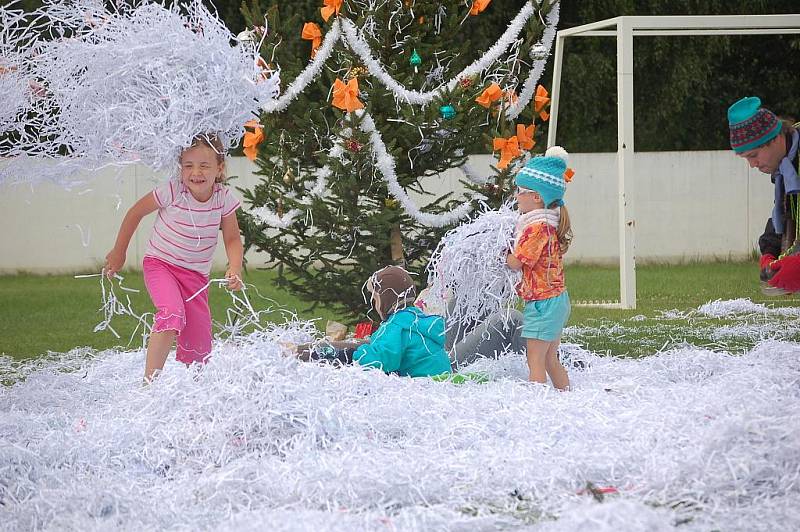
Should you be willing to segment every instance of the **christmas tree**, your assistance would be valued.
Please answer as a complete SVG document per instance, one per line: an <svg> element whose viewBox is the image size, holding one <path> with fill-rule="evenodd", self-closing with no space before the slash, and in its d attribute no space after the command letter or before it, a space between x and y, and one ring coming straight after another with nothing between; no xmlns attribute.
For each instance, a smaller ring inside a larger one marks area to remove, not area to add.
<svg viewBox="0 0 800 532"><path fill-rule="evenodd" d="M265 109L259 124L252 124L245 151L257 159L263 180L251 190L242 190L249 209L240 219L246 247L266 252L271 262L278 265L278 283L311 302L335 307L354 317L364 313L362 285L371 272L390 264L401 264L410 271L422 272L442 233L469 214L479 198L496 205L509 193L508 179L534 145L536 122L546 119L547 96L537 84L554 37L558 11L557 2L390 0L382 3L363 0L325 0L311 16L300 7L281 4L264 9L257 1L245 6L244 13L252 27L248 38L262 41L262 56L280 66L283 86L279 101ZM431 196L424 188L425 182L454 167L462 167L473 194L466 200ZM500 157L493 176L474 176L465 163L469 154L496 150ZM490 16L507 18L497 35L487 35L485 18ZM422 207L407 192L428 195L428 204Z"/></svg>

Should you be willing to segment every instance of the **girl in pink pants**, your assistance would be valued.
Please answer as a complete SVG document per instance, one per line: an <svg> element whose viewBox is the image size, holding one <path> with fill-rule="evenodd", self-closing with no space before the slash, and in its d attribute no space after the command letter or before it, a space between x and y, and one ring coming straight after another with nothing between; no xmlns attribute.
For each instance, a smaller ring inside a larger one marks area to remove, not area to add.
<svg viewBox="0 0 800 532"><path fill-rule="evenodd" d="M151 332L173 331L177 332L176 359L188 365L196 362L204 363L211 350L211 317L208 302L208 290L206 289L190 300L192 296L205 287L208 281L204 275L198 272L177 266L153 257L144 257L143 266L144 280L148 291L157 310Z"/></svg>
<svg viewBox="0 0 800 532"><path fill-rule="evenodd" d="M213 256L221 229L229 264L226 274L229 289L236 290L242 287L241 276L243 248L235 211L240 204L223 184L225 163L222 143L214 135L201 135L195 138L191 146L183 150L179 158L180 176L160 186L133 205L122 222L114 248L106 256L105 272L111 276L123 267L130 240L143 217L157 210L156 217L143 262L144 279L152 300L157 309L147 349L145 369L145 382L149 382L162 369L171 348L177 337L176 359L187 364L203 363L208 359L212 346L207 284Z"/></svg>

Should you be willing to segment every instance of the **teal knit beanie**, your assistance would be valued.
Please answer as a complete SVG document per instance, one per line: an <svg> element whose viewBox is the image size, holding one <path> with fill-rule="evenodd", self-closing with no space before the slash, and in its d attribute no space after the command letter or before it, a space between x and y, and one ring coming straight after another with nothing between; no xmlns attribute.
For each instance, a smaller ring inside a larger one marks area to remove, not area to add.
<svg viewBox="0 0 800 532"><path fill-rule="evenodd" d="M567 168L568 154L561 146L553 146L546 151L545 155L531 158L525 166L515 175L515 184L519 187L537 192L542 198L546 208L555 202L559 205L563 205L563 197L566 187L564 175Z"/></svg>
<svg viewBox="0 0 800 532"><path fill-rule="evenodd" d="M744 97L728 108L728 118L730 130L730 143L732 148L737 154L754 149L765 144L777 136L781 130L781 123L775 114L769 110L761 107L761 100L757 97Z"/></svg>

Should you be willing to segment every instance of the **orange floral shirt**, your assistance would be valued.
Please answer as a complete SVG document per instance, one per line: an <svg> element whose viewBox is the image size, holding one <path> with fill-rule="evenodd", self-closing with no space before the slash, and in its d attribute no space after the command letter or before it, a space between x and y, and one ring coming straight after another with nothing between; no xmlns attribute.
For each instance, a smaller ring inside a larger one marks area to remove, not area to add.
<svg viewBox="0 0 800 532"><path fill-rule="evenodd" d="M559 295L565 290L563 267L563 259L555 228L543 222L536 222L525 227L514 250L514 254L522 263L522 279L517 286L517 294L525 301L541 300L551 298Z"/></svg>

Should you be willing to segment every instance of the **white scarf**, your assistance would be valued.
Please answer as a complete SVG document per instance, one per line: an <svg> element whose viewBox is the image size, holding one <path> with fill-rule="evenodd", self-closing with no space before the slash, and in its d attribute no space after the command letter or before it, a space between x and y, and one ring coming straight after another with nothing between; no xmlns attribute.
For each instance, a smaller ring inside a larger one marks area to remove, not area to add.
<svg viewBox="0 0 800 532"><path fill-rule="evenodd" d="M557 229L560 221L560 206L553 209L538 209L532 210L526 213L520 213L519 217L516 223L514 248L518 243L519 239L524 229L529 225L536 223L545 223Z"/></svg>

